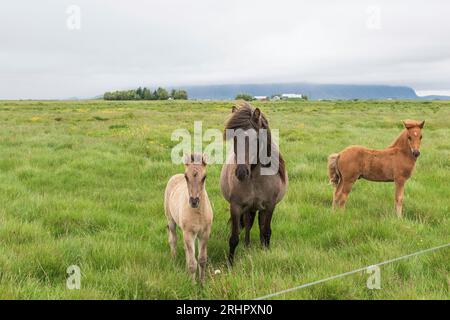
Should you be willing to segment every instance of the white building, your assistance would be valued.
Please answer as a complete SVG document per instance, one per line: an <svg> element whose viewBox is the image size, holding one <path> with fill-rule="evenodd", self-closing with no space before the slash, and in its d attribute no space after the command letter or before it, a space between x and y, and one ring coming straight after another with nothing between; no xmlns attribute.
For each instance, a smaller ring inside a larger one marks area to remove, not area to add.
<svg viewBox="0 0 450 320"><path fill-rule="evenodd" d="M282 94L281 97L283 99L302 99L303 97L303 95L302 94L290 93L285 93L287 94Z"/></svg>
<svg viewBox="0 0 450 320"><path fill-rule="evenodd" d="M266 96L254 96L255 101L256 100L263 101L268 100L268 97Z"/></svg>

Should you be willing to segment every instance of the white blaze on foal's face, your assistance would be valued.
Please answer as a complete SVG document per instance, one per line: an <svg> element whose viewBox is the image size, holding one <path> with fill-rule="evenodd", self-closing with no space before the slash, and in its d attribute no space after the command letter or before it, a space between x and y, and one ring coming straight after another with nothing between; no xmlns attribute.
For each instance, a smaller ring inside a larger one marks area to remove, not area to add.
<svg viewBox="0 0 450 320"><path fill-rule="evenodd" d="M404 120L403 123L408 132L408 141L411 151L412 155L417 159L420 155L420 147L422 139L422 131L421 131L424 126L425 121L419 122L420 121L408 120Z"/></svg>

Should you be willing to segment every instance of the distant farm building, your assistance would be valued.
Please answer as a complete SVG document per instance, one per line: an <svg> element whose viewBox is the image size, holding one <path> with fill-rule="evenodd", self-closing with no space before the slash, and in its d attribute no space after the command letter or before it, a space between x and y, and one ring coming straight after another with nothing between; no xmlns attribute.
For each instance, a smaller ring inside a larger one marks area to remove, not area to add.
<svg viewBox="0 0 450 320"><path fill-rule="evenodd" d="M265 101L269 100L269 97L265 96L254 96L254 99L257 100L261 101Z"/></svg>
<svg viewBox="0 0 450 320"><path fill-rule="evenodd" d="M281 97L283 99L303 99L303 95L302 94L292 93L285 93L287 94L282 94Z"/></svg>

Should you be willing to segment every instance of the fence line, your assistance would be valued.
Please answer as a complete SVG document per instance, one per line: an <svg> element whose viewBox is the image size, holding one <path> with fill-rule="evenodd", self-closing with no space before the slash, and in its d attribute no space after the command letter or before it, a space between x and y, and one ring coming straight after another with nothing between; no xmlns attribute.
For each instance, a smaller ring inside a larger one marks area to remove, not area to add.
<svg viewBox="0 0 450 320"><path fill-rule="evenodd" d="M369 268L376 266L380 266L384 265L409 258L415 256L445 248L450 246L450 242L446 244L423 250L406 255L388 260L374 264L369 266L363 267L350 271L343 273L312 282L294 287L277 292L256 298L255 300L264 300L290 292L302 289L308 287L312 286L332 280L343 277L363 271L367 270Z"/></svg>

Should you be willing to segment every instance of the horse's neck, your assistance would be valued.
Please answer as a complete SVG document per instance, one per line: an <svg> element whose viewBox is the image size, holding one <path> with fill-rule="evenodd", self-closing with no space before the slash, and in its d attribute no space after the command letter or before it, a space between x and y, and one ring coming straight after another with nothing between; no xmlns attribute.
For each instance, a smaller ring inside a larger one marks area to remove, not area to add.
<svg viewBox="0 0 450 320"><path fill-rule="evenodd" d="M407 129L403 130L397 138L389 147L390 148L396 148L408 150L409 149L407 141Z"/></svg>

